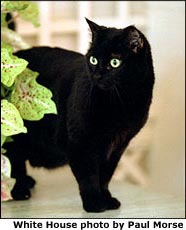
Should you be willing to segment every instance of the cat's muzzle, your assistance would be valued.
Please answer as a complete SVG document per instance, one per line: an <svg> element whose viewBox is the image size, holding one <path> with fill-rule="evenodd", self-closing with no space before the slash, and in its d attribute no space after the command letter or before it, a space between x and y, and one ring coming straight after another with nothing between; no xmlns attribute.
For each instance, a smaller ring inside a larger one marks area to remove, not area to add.
<svg viewBox="0 0 186 230"><path fill-rule="evenodd" d="M98 81L94 81L94 87L95 87L102 90L107 91L114 89L113 88L113 84L112 84L109 82Z"/></svg>

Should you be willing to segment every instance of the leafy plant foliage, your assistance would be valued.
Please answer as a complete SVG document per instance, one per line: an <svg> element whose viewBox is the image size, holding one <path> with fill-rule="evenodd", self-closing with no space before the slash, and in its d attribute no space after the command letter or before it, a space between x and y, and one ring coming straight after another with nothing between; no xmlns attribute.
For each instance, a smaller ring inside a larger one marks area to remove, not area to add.
<svg viewBox="0 0 186 230"><path fill-rule="evenodd" d="M3 155L2 154L7 151L2 148L4 143L11 139L11 135L16 135L20 133L26 133L27 129L24 125L24 119L27 120L36 121L42 119L45 114L50 113L57 114L56 104L51 100L52 94L50 90L39 84L36 80L38 73L34 72L27 68L28 62L25 60L17 57L12 53L17 49L22 49L29 48L29 45L25 43L19 34L8 28L8 24L11 23L5 20L7 13L11 13L14 21L14 15L21 17L22 19L30 22L35 26L39 26L38 19L39 12L38 9L37 4L29 1L1 1L1 29L2 35L1 50L1 169L2 167L1 176L1 200L7 200L11 199L11 189L13 188L15 181L11 176L11 166L8 158Z"/></svg>
<svg viewBox="0 0 186 230"><path fill-rule="evenodd" d="M51 91L36 82L36 78L38 74L37 72L34 72L28 69L26 69L16 78L14 88L11 95L11 101L16 107L19 111L20 113L22 118L28 120L39 120L43 118L44 114L51 113L57 114L55 103L51 100L52 95Z"/></svg>

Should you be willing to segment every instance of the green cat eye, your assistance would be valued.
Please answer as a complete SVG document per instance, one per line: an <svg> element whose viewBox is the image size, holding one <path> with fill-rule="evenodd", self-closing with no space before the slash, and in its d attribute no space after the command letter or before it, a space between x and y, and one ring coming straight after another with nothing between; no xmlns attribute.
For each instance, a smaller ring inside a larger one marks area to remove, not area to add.
<svg viewBox="0 0 186 230"><path fill-rule="evenodd" d="M92 65L97 65L98 64L98 60L93 56L91 56L89 60Z"/></svg>
<svg viewBox="0 0 186 230"><path fill-rule="evenodd" d="M110 60L110 63L111 67L116 68L118 68L121 64L121 60L117 59L118 58L114 58Z"/></svg>

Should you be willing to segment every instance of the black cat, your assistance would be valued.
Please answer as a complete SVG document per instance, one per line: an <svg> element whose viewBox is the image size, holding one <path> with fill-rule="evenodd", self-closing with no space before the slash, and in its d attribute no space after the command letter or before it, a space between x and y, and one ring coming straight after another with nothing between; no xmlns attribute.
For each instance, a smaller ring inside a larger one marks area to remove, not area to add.
<svg viewBox="0 0 186 230"><path fill-rule="evenodd" d="M150 46L146 38L139 30L132 26L123 29L109 28L98 25L87 19L90 28L92 33L92 42L86 55L85 55L59 48L37 47L17 52L17 56L28 60L29 64L29 68L40 73L38 77L38 82L47 87L53 92L53 99L57 104L58 115L46 115L42 120L35 122L25 121L29 133L15 136L15 141L8 145L8 156L12 165L12 177L16 178L16 184L12 192L13 199L28 199L30 196L30 188L34 186L35 182L31 177L27 176L24 162L28 159L32 166L42 166L48 168L53 168L69 163L73 173L78 183L84 209L89 212L99 212L110 209L116 209L120 207L120 202L112 196L108 189L108 186L114 171L120 158L130 141L139 131L144 125L148 116L149 107L151 103L154 80L154 74Z"/></svg>

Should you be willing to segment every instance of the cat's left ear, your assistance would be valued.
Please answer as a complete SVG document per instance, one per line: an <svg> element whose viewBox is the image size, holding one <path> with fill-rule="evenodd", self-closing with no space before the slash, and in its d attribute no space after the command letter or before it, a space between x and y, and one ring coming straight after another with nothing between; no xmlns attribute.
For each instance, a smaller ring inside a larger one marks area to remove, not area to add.
<svg viewBox="0 0 186 230"><path fill-rule="evenodd" d="M131 49L133 53L137 53L143 48L144 44L144 42L142 36L138 30L133 26L129 26L131 27L128 27L129 32L128 33L128 45L130 49Z"/></svg>

